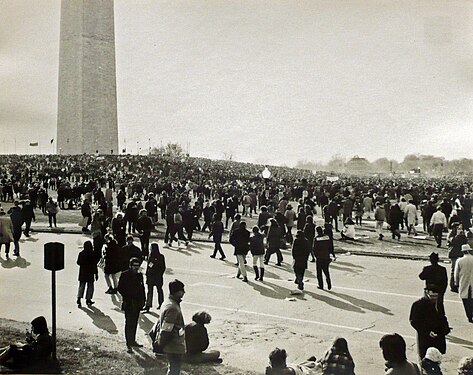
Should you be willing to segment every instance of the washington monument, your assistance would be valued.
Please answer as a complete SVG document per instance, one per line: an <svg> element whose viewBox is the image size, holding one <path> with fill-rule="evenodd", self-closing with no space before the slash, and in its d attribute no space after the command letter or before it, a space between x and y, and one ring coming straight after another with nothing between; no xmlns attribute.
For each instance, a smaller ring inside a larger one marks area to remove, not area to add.
<svg viewBox="0 0 473 375"><path fill-rule="evenodd" d="M116 93L115 46L114 27L114 7L113 0L62 0L61 7L60 38L58 102L57 139L57 154L64 154L112 154L118 154L117 98Z"/></svg>

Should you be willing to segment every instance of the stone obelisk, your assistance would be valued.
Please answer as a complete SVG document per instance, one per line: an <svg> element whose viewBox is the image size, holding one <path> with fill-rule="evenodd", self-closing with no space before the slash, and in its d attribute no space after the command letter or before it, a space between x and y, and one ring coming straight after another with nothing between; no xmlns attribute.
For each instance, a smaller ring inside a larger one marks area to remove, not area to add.
<svg viewBox="0 0 473 375"><path fill-rule="evenodd" d="M118 134L115 55L114 18L114 7L113 0L62 0L61 7L59 69L58 104L57 137L57 154L112 154L118 154Z"/></svg>

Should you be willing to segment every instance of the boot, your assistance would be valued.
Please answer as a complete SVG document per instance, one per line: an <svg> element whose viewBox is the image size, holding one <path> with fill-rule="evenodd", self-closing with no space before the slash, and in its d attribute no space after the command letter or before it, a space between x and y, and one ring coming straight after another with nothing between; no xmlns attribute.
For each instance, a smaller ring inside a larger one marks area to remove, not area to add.
<svg viewBox="0 0 473 375"><path fill-rule="evenodd" d="M263 281L264 271L265 271L264 268L260 268L260 274L259 281Z"/></svg>
<svg viewBox="0 0 473 375"><path fill-rule="evenodd" d="M259 280L259 270L257 266L253 266L253 267L255 274L255 279L256 281Z"/></svg>
<svg viewBox="0 0 473 375"><path fill-rule="evenodd" d="M81 308L82 307L81 302L81 298L77 298L77 304L78 308Z"/></svg>
<svg viewBox="0 0 473 375"><path fill-rule="evenodd" d="M237 279L240 279L241 274L239 269L236 276Z"/></svg>

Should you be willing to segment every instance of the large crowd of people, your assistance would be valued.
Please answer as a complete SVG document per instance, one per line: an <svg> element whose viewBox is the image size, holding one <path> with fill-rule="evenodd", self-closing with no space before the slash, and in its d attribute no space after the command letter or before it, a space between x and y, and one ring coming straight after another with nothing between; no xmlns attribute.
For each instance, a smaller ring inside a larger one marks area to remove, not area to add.
<svg viewBox="0 0 473 375"><path fill-rule="evenodd" d="M20 256L20 236L30 236L31 225L39 211L48 216L49 227L56 227L59 210L80 210L80 228L91 237L78 256L79 278L77 305L81 308L84 295L88 306L93 305L94 284L102 267L110 294L120 293L123 303L127 352L140 345L135 339L138 316L152 309L154 289L158 292L158 309L162 308L160 321L155 333L156 352L169 354L169 374L179 374L183 355L189 354L193 361L219 360L215 353L202 354L209 345L202 345L202 350L185 354L185 338L207 330L202 326L211 320L207 313L197 316L191 329L184 325L179 303L184 294L184 285L176 279L169 285L170 297L165 301L163 287L166 263L157 243L150 243L151 234L157 225L165 225L165 246L173 247L173 242L188 244L196 231L208 234L215 244L212 259L219 253L221 261L227 257L221 245L226 231L236 259L236 277L248 283L247 257L251 254L255 281L264 282L265 267L276 253L276 267L284 261L281 249L290 249L297 289L304 291L304 274L309 262L316 262L318 288L332 288L329 266L335 260L334 237L338 231L342 241L357 241L356 231L373 215L378 241L385 237L384 225L388 225L393 240L401 240L401 230L405 228L408 236L416 236L422 219L423 230L434 237L437 247L441 248L443 234L447 231L447 243L452 264L450 275L450 290L460 293L469 323L473 323L473 254L469 245L473 199L473 182L465 178L410 179L393 176L335 176L282 167L270 167L271 177L262 178L262 165L184 157L175 159L167 156L26 156L8 155L0 159L0 199L7 209L0 205L0 252L3 244L7 257L13 242L13 256ZM445 355L445 337L450 330L443 308L443 296L448 284L447 272L434 267L420 274L426 282L425 296L412 306L410 321L418 333L419 357L427 363L437 357L433 348ZM277 348L271 355L267 374L305 374L304 369L321 369L323 374L353 374L354 366L345 338L338 338L321 360L290 368L285 363L286 352ZM406 360L402 336L382 337L380 344L388 367L411 368L410 372L386 372L414 374L421 370ZM425 325L426 315L439 323L430 328ZM144 261L146 268L145 279L138 270ZM432 266L438 266L438 256L431 255ZM257 225L247 227L254 215ZM140 246L134 245L134 235L139 237ZM399 350L395 354L386 349L393 346ZM329 370L333 364L346 370Z"/></svg>

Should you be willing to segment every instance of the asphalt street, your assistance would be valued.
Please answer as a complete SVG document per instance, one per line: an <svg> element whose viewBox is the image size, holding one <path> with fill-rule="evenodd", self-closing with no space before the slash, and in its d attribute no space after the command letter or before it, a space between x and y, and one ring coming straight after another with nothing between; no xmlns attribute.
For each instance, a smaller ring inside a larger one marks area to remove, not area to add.
<svg viewBox="0 0 473 375"><path fill-rule="evenodd" d="M331 266L334 288L330 291L316 289L315 263L310 263L306 278L306 287L303 295L291 295L295 289L289 251L283 252L285 259L282 267L274 266L274 258L267 268L264 282L255 282L252 269L248 266L250 283L245 283L235 278L236 272L231 245L223 247L228 257L225 261L209 258L213 245L206 243L193 243L186 247L164 248L159 240L168 267L165 277L165 284L174 278L182 280L186 286L186 293L182 306L187 323L195 311L204 309L212 315L212 321L208 327L212 348L221 350L224 362L242 369L263 371L270 351L276 347L285 347L289 355L288 362L299 362L313 355L320 358L336 336L346 337L359 374L380 374L384 372L384 363L378 343L383 334L397 332L404 336L408 345L408 358L416 361L415 332L410 326L408 319L411 303L423 294L423 282L417 278L425 262L419 261L348 255L341 255ZM38 315L44 315L51 322L51 272L43 269L43 247L45 242L56 241L66 244L65 270L57 272L58 327L95 335L112 335L125 348L123 331L124 317L120 309L120 297L105 294L106 286L101 270L96 285L93 307L79 309L76 305L78 267L75 259L86 236L70 234L36 233L21 243L21 257L6 260L3 250L0 259L0 318L28 321ZM473 325L467 322L461 302L456 294L447 291L445 304L448 319L453 330L448 337L447 352L442 367L447 374L452 374L460 358L473 353ZM159 316L159 312L154 306L150 314L142 314L139 323L138 341L148 343L145 335ZM445 265L449 274L451 265Z"/></svg>

